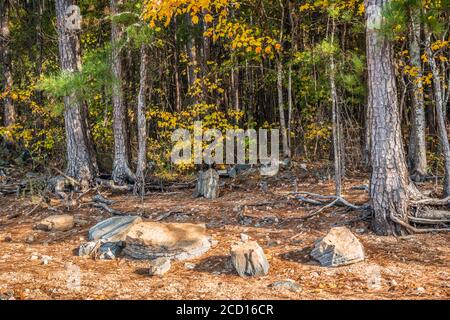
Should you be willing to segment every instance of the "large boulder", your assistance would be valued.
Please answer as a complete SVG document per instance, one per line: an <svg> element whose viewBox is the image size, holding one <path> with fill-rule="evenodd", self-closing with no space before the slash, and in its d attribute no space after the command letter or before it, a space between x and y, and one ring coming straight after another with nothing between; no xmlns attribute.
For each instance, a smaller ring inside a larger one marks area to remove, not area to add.
<svg viewBox="0 0 450 320"><path fill-rule="evenodd" d="M198 176L197 184L196 189L194 195L196 197L203 197L207 199L216 199L219 195L219 183L220 177L218 172L213 169L203 172L201 171Z"/></svg>
<svg viewBox="0 0 450 320"><path fill-rule="evenodd" d="M317 241L311 255L314 259L320 262L322 266L330 267L334 267L356 263L364 260L365 256L363 247L359 240L355 237L349 229L345 227L338 227L330 230L330 232L323 238Z"/></svg>
<svg viewBox="0 0 450 320"><path fill-rule="evenodd" d="M56 216L51 216L44 219L37 224L37 229L47 231L67 231L73 228L74 226L74 217L70 215L54 215Z"/></svg>
<svg viewBox="0 0 450 320"><path fill-rule="evenodd" d="M126 245L124 252L127 256L141 260L152 260L158 258L168 258L178 260L184 260L200 256L206 252L211 248L210 238L207 234L205 225L175 223L144 222L135 225L129 230L126 236Z"/></svg>
<svg viewBox="0 0 450 320"><path fill-rule="evenodd" d="M121 241L125 240L126 235L132 226L138 223L142 222L142 218L134 216L118 216L110 218L99 223L93 227L89 231L89 241L96 241L101 240L104 242L114 242Z"/></svg>
<svg viewBox="0 0 450 320"><path fill-rule="evenodd" d="M267 275L269 271L269 264L264 254L263 249L259 246L257 242L254 241L250 242L240 243L231 247L231 257L232 263L238 274L242 277L250 277L254 276L258 277Z"/></svg>

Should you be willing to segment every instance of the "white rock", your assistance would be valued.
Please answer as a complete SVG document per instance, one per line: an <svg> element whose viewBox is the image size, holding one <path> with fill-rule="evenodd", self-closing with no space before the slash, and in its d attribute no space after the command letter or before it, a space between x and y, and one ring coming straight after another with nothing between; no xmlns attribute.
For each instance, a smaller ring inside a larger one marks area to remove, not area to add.
<svg viewBox="0 0 450 320"><path fill-rule="evenodd" d="M363 246L355 236L351 232L347 227L338 227L330 230L328 234L317 242L311 254L313 258L320 262L322 266L334 267L356 263L364 260L365 256Z"/></svg>
<svg viewBox="0 0 450 320"><path fill-rule="evenodd" d="M185 263L185 269L190 270L194 270L196 268L196 264L192 263Z"/></svg>
<svg viewBox="0 0 450 320"><path fill-rule="evenodd" d="M249 236L243 233L240 235L240 237L242 242L248 242L250 238Z"/></svg>
<svg viewBox="0 0 450 320"><path fill-rule="evenodd" d="M160 258L153 260L150 262L149 273L151 276L162 276L168 272L170 270L171 266L171 260L167 258Z"/></svg>

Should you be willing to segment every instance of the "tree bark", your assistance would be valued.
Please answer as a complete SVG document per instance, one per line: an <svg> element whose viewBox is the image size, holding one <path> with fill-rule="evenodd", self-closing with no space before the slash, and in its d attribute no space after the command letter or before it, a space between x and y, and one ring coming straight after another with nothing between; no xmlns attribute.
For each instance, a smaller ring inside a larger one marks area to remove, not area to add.
<svg viewBox="0 0 450 320"><path fill-rule="evenodd" d="M115 80L113 84L112 93L113 114L114 148L114 160L112 177L115 182L119 184L122 184L135 181L135 177L130 168L129 164L130 158L128 144L128 136L126 117L125 113L126 111L123 100L123 96L122 79L123 81L122 58L120 44L123 34L122 27L113 22L112 23L111 35L112 39L112 70ZM118 7L123 4L123 0L111 0L110 4L111 8L111 12L113 16L119 13Z"/></svg>
<svg viewBox="0 0 450 320"><path fill-rule="evenodd" d="M6 0L0 4L0 49L2 61L3 69L4 86L3 90L7 92L11 91L13 86L13 81L11 69L11 58L9 45L10 37L9 17L10 11L10 2ZM4 109L4 126L7 127L13 126L16 122L16 112L10 95L8 95L3 99Z"/></svg>
<svg viewBox="0 0 450 320"><path fill-rule="evenodd" d="M330 81L332 101L333 134L334 160L335 186L336 196L341 196L342 188L342 164L341 135L341 117L340 110L337 93L335 77L336 71L335 59L332 53L330 61ZM335 28L335 20L336 19L332 18L332 23L331 42L334 46Z"/></svg>
<svg viewBox="0 0 450 320"><path fill-rule="evenodd" d="M414 181L422 181L427 174L426 138L425 132L426 128L425 109L424 104L423 85L421 80L415 80L411 94L412 96L412 123L410 136L411 136L409 152L409 159L411 170L411 174ZM417 78L421 79L423 75L423 71L421 59L420 44L421 32L420 11L417 9L411 9L410 26L410 36L409 45L410 49L411 65L416 68L418 73Z"/></svg>
<svg viewBox="0 0 450 320"><path fill-rule="evenodd" d="M445 95L444 95L439 72L431 47L431 30L426 30L427 37L426 44L426 48L427 56L433 78L433 89L435 101L436 115L440 143L444 157L444 167L445 171L444 176L444 197L450 196L450 146L448 138L448 131L447 133L445 110L446 106L444 103Z"/></svg>
<svg viewBox="0 0 450 320"><path fill-rule="evenodd" d="M91 183L98 173L96 158L88 125L87 116L87 104L74 95L64 97L64 103L65 107L64 114L66 137L67 151L67 175L81 182L81 185L85 188ZM81 53L79 37L76 30L70 30L66 28L66 11L68 7L76 3L72 0L57 0L55 3L56 7L58 36L59 44L60 65L63 72L73 73L81 71Z"/></svg>
<svg viewBox="0 0 450 320"><path fill-rule="evenodd" d="M277 61L277 83L278 99L278 103L280 119L280 126L282 141L282 149L284 158L290 158L290 151L288 143L288 139L286 125L284 105L283 96L283 66L280 57Z"/></svg>
<svg viewBox="0 0 450 320"><path fill-rule="evenodd" d="M371 152L372 172L370 186L370 192L371 204L374 212L373 229L378 235L398 235L407 233L407 230L402 226L407 224L408 206L408 189L409 181L402 141L396 81L393 63L393 50L392 45L386 35L384 35L381 29L383 22L382 14L384 7L389 1L385 0L366 0L366 35L369 97L368 102L371 112Z"/></svg>
<svg viewBox="0 0 450 320"><path fill-rule="evenodd" d="M147 140L146 117L145 112L147 83L148 77L147 73L148 71L148 49L146 45L142 45L140 52L141 59L140 70L140 85L138 97L137 115L138 129L138 157L134 193L143 197L145 192L145 174L147 159Z"/></svg>

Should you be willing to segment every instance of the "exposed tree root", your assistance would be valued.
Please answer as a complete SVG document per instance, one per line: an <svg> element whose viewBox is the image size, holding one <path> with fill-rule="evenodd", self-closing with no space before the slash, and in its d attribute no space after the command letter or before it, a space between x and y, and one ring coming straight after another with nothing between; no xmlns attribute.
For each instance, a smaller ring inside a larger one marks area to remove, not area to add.
<svg viewBox="0 0 450 320"><path fill-rule="evenodd" d="M409 224L428 225L432 225L436 226L450 224L450 212L445 211L429 210L430 209L421 212L417 209L415 216L408 216L408 220L410 223L403 221L391 214L390 216L391 220L413 233L419 233L446 232L450 231L450 228L418 228ZM371 206L367 204L360 206L352 204L340 196L329 196L311 193L309 192L297 192L291 194L295 195L297 200L317 206L323 206L320 209L300 219L306 220L316 216L323 212L325 210L334 206L346 207L352 210L361 211L371 210ZM416 208L424 206L446 206L450 204L450 198L440 199L434 199L426 197L413 185L410 185L410 194L413 199L410 203L411 206Z"/></svg>
<svg viewBox="0 0 450 320"><path fill-rule="evenodd" d="M299 192L291 194L296 195L296 199L307 203L319 206L325 206L330 207L335 206L340 206L347 207L353 210L366 210L370 208L370 204L365 204L361 206L355 205L349 202L340 196L330 195L327 196L325 195L316 194L308 192ZM323 200L331 200L331 203L327 203Z"/></svg>

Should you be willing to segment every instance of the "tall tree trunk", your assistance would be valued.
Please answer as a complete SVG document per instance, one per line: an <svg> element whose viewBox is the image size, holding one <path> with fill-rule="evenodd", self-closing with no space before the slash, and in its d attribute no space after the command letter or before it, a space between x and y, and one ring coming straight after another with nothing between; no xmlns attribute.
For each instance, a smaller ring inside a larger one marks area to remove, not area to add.
<svg viewBox="0 0 450 320"><path fill-rule="evenodd" d="M424 100L422 80L418 81L414 81L413 91L411 92L412 98L412 123L410 136L411 136L409 157L411 166L411 173L414 181L422 181L427 174L426 138L425 133L426 125ZM418 73L417 78L421 80L423 73L420 48L421 31L420 12L418 9L411 9L410 26L410 36L409 45L410 49L411 65L417 69Z"/></svg>
<svg viewBox="0 0 450 320"><path fill-rule="evenodd" d="M288 71L288 117L287 124L288 144L289 148L292 152L292 143L291 139L292 135L292 125L293 105L293 101L292 70L292 64L289 64Z"/></svg>
<svg viewBox="0 0 450 320"><path fill-rule="evenodd" d="M277 61L277 82L278 100L278 104L280 119L280 126L282 141L282 149L284 158L290 158L290 151L288 143L288 139L286 125L284 105L283 96L283 66L280 57Z"/></svg>
<svg viewBox="0 0 450 320"><path fill-rule="evenodd" d="M196 84L198 76L198 57L196 44L195 40L194 35L189 35L189 38L187 42L187 52L189 60L188 75L189 91L194 91L194 87L198 84ZM190 16L186 15L187 22L189 27L192 28L194 27ZM196 97L192 97L191 101L194 105L199 103L197 95Z"/></svg>
<svg viewBox="0 0 450 320"><path fill-rule="evenodd" d="M148 49L146 45L142 45L140 52L141 59L140 64L140 85L138 97L137 115L138 129L138 155L135 186L134 193L143 197L145 192L145 174L147 159L147 139L146 118L145 111L147 82L148 78L147 74L148 64Z"/></svg>
<svg viewBox="0 0 450 320"><path fill-rule="evenodd" d="M336 71L335 59L332 53L330 64L330 81L332 101L333 134L334 160L335 186L336 195L340 197L342 190L342 168L341 133L341 117L340 110L337 93L335 77ZM334 46L335 30L335 20L336 19L332 18L332 23L331 42Z"/></svg>
<svg viewBox="0 0 450 320"><path fill-rule="evenodd" d="M113 122L114 140L115 144L114 149L114 160L112 177L115 182L121 184L135 181L135 177L130 168L129 163L130 157L127 146L128 142L127 140L128 135L126 117L126 111L123 99L123 92L122 83L123 79L122 58L120 44L123 34L122 27L113 22L112 23L111 35L112 39L112 70L115 80L112 86ZM113 16L119 13L118 7L123 4L123 0L111 0L110 4L111 8L111 12Z"/></svg>
<svg viewBox="0 0 450 320"><path fill-rule="evenodd" d="M67 174L82 183L83 187L87 187L98 173L97 164L87 119L87 106L85 102L81 101L74 95L64 97L64 103L65 107L64 114L67 150ZM61 68L64 72L79 72L81 69L81 54L79 37L76 30L69 30L66 26L66 11L68 7L75 4L74 0L57 0L55 3L56 7L60 62Z"/></svg>
<svg viewBox="0 0 450 320"><path fill-rule="evenodd" d="M446 118L444 110L447 107L444 103L445 99L442 86L441 79L431 47L431 31L427 28L426 32L427 37L426 44L426 51L429 64L432 72L433 80L433 87L436 112L436 117L438 128L439 138L444 158L444 166L445 170L444 179L444 196L446 197L450 196L450 146L448 138L448 134L446 124Z"/></svg>
<svg viewBox="0 0 450 320"><path fill-rule="evenodd" d="M182 84L180 75L179 70L179 49L178 45L177 26L177 20L178 19L174 18L175 29L174 34L174 41L175 39L174 46L174 72L176 91L175 93L176 97L175 96L176 102L176 110L177 112L181 112L183 103L182 100Z"/></svg>
<svg viewBox="0 0 450 320"><path fill-rule="evenodd" d="M382 32L381 27L384 22L382 16L383 8L390 1L384 0L366 0L366 35L369 97L368 102L371 113L371 152L372 172L370 186L370 194L372 207L374 212L373 229L377 234L384 235L406 234L406 229L402 226L407 224L408 204L408 187L409 183L401 132L399 108L397 98L397 91L395 74L393 64L393 52L392 45L386 35Z"/></svg>
<svg viewBox="0 0 450 320"><path fill-rule="evenodd" d="M11 70L11 60L9 44L10 38L9 18L10 8L10 4L9 0L4 0L0 5L0 50L2 61L2 65L4 82L4 86L3 90L7 92L11 91L13 86L13 80ZM7 127L13 126L16 122L16 112L11 98L8 94L3 100L4 108L4 126Z"/></svg>

